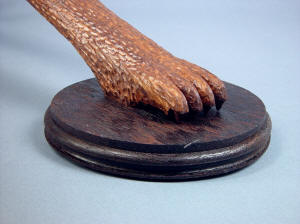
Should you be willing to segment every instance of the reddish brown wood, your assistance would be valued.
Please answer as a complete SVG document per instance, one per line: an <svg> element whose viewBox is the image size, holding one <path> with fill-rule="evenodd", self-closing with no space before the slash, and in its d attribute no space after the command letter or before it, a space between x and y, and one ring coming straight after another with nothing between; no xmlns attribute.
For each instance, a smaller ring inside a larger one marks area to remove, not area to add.
<svg viewBox="0 0 300 224"><path fill-rule="evenodd" d="M177 180L192 179L223 174L237 170L254 162L265 150L269 143L271 127L271 122L263 104L260 99L245 89L226 83L229 99L224 105L223 110L219 112L212 110L204 117L196 115L185 117L178 123L171 120L162 113L139 107L131 108L123 106L104 97L95 79L90 79L72 85L64 89L55 96L45 116L45 132L48 142L63 155L82 165L102 172L134 178L162 180ZM247 102L247 106L241 102Z"/></svg>
<svg viewBox="0 0 300 224"><path fill-rule="evenodd" d="M63 35L70 41L94 73L105 93L113 97L125 105L135 105L138 103L142 103L156 107L167 113L171 111L182 114L191 111L198 111L207 110L214 106L219 110L226 99L226 92L224 83L211 73L204 69L196 65L174 56L138 31L133 27L113 13L97 0L70 0L66 1L48 0L28 0L28 2L48 20Z"/></svg>

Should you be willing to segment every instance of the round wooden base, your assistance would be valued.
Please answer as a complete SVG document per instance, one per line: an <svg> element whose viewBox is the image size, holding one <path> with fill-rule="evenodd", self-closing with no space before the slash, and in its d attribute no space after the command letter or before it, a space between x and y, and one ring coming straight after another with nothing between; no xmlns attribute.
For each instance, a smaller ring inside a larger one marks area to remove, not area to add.
<svg viewBox="0 0 300 224"><path fill-rule="evenodd" d="M129 178L149 180L170 181L196 179L229 173L249 165L260 157L269 145L271 129L271 120L262 102L254 95L246 90L226 82L229 98L219 113L213 108L206 114L194 114L181 118L180 122L176 122L152 108L134 107L125 107L105 97L95 79L90 79L72 85L59 92L54 98L45 115L45 135L49 143L62 155L78 164L97 171Z"/></svg>

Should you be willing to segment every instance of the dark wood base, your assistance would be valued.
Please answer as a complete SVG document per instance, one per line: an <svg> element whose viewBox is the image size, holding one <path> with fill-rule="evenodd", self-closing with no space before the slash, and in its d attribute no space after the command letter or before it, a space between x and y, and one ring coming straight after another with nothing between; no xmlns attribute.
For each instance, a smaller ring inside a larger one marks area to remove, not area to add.
<svg viewBox="0 0 300 224"><path fill-rule="evenodd" d="M113 101L105 98L95 79L90 79L72 85L64 89L55 96L45 115L45 135L48 141L61 155L82 166L105 173L130 178L148 180L171 181L196 179L227 174L249 165L255 161L262 155L269 145L271 129L271 120L262 102L254 95L248 91L226 82L229 98L219 113L213 109L207 114L195 114L183 118L179 123L174 121L152 108L130 107L124 107Z"/></svg>

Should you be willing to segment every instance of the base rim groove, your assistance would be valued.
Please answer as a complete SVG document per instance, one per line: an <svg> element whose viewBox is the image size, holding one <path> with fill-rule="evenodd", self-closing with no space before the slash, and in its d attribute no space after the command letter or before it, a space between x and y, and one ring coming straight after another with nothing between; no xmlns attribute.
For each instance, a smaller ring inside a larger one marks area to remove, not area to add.
<svg viewBox="0 0 300 224"><path fill-rule="evenodd" d="M72 136L60 129L53 121L47 111L45 117L45 135L48 142L52 147L64 157L81 166L107 174L133 179L157 181L179 181L200 179L228 174L241 169L254 163L267 149L270 141L271 126L271 120L267 113L267 119L265 124L257 133L243 141L230 147L231 152L235 150L241 154L228 154L228 147L216 149L215 157L220 156L223 152L223 157L217 158L213 158L212 150L199 152L166 154L147 153L148 159L146 165L143 159L145 157L144 153L128 151L129 150L116 149L94 144ZM178 158L169 164L167 160L157 161L152 158L165 158L169 156ZM121 157L117 153L108 160L102 159L107 157L107 152L115 153L116 150L122 153ZM98 147L99 151L90 152L88 147ZM126 153L128 158L134 154L130 161L126 161ZM203 167L203 164L208 165Z"/></svg>

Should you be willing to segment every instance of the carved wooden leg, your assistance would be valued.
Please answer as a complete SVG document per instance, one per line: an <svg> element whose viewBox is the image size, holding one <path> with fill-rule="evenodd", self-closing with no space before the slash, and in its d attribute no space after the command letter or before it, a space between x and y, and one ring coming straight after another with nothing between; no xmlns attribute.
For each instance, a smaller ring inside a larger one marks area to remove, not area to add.
<svg viewBox="0 0 300 224"><path fill-rule="evenodd" d="M218 110L226 99L226 92L223 82L207 71L197 66L175 57L139 32L133 27L113 13L97 0L67 0L63 1L51 0L28 0L28 2L46 18L51 23L56 27L58 31L70 41L92 70L106 94L114 97L123 104L132 105L139 103L149 104L162 110L167 114L171 109L176 113L186 113L190 110L200 111L204 108L208 109L216 104Z"/></svg>

